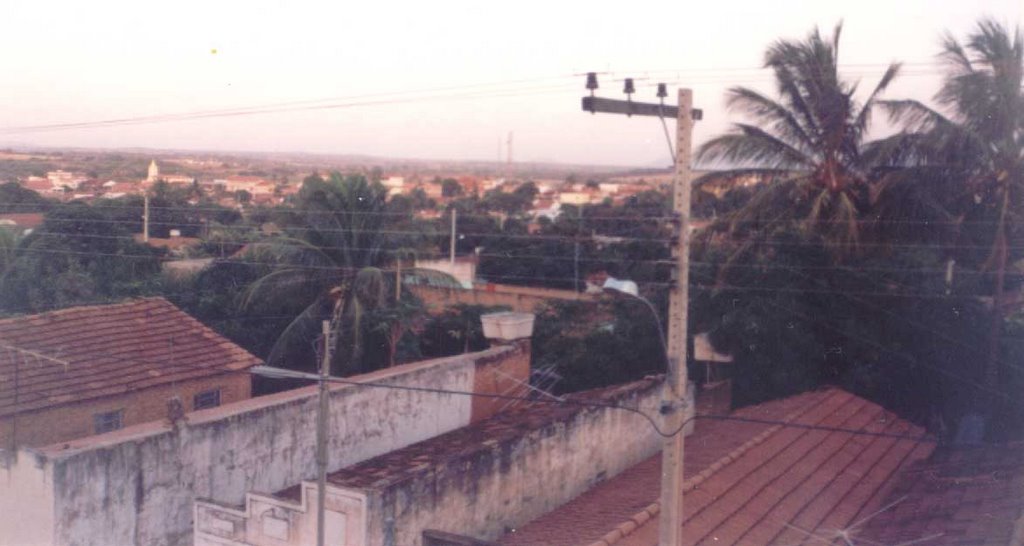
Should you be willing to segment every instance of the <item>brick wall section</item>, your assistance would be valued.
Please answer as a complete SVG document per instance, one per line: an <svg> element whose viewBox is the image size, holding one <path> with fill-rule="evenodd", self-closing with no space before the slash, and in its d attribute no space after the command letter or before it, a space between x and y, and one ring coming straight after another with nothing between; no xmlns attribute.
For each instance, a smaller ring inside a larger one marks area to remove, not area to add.
<svg viewBox="0 0 1024 546"><path fill-rule="evenodd" d="M571 291L519 286L488 284L490 285L479 285L471 289L446 288L422 286L415 286L411 288L416 295L420 297L432 312L439 313L449 306L457 304L492 306L506 306L517 312L534 312L540 307L554 300L591 301L595 298L588 294L582 294Z"/></svg>
<svg viewBox="0 0 1024 546"><path fill-rule="evenodd" d="M233 373L184 381L131 392L118 396L111 396L24 413L0 421L0 449L16 444L22 446L43 446L94 435L94 423L93 416L99 413L123 410L123 426L127 427L143 423L162 420L167 417L167 401L174 396L180 397L186 411L194 411L193 398L195 394L212 389L220 389L221 405L251 398L251 379L249 373Z"/></svg>
<svg viewBox="0 0 1024 546"><path fill-rule="evenodd" d="M522 339L510 344L514 351L500 359L487 360L481 359L476 362L477 369L474 375L474 392L504 396L526 396L530 394L528 387L530 368L531 343L529 339ZM501 411L520 406L516 401L497 398L489 398L481 396L472 398L471 424L486 419Z"/></svg>

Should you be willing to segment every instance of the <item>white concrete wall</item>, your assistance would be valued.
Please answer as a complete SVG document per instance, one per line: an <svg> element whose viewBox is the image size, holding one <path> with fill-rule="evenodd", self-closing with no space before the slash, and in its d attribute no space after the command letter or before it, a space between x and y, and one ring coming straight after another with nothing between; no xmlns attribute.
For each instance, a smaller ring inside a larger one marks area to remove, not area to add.
<svg viewBox="0 0 1024 546"><path fill-rule="evenodd" d="M39 524L52 530L52 540L41 544L65 546L93 545L182 546L192 543L193 502L200 498L226 504L242 504L248 491L273 492L315 477L314 455L316 404L315 386L189 414L189 423L175 430L165 423L149 423L63 445L37 449L39 463L24 449L11 471L19 477L17 495L52 500L53 524ZM472 400L465 396L334 385L331 394L329 447L331 471L469 424ZM395 367L352 379L390 384L467 391L473 388L476 359L499 358L514 348L500 347L483 352ZM0 537L12 536L24 522L3 512L0 516ZM15 489L0 490L0 506L13 505L18 500L8 497ZM34 474L23 465L41 466Z"/></svg>
<svg viewBox="0 0 1024 546"><path fill-rule="evenodd" d="M604 408L592 408L581 411L568 420L548 425L510 441L492 443L487 450L470 458L450 462L436 471L425 471L415 478L378 490L368 491L369 517L367 543L350 546L419 546L425 529L435 529L486 540L498 538L509 528L520 526L566 503L600 482L616 475L656 453L662 447L662 439L641 416L626 411ZM661 387L655 384L628 394L614 403L636 408L655 416L661 397ZM334 487L350 494L361 492Z"/></svg>
<svg viewBox="0 0 1024 546"><path fill-rule="evenodd" d="M305 482L301 486L301 497L298 503L265 495L253 494L247 495L246 502L241 510L205 502L197 502L195 511L196 529L193 546L304 546L317 543L317 487L315 483ZM333 546L358 546L366 543L366 497L361 493L350 494L329 487L326 493L325 512L325 542Z"/></svg>
<svg viewBox="0 0 1024 546"><path fill-rule="evenodd" d="M0 531L0 544L15 546L41 546L51 544L53 539L54 503L52 488L45 486L52 483L52 479L44 462L29 454L21 453L16 464L7 464L0 468L0 523L3 527ZM0 454L4 458L10 454Z"/></svg>
<svg viewBox="0 0 1024 546"><path fill-rule="evenodd" d="M475 279L476 269L476 262L458 260L453 264L447 259L442 260L416 260L415 267L419 268L437 270L448 274L452 276L462 284L464 288L471 288Z"/></svg>

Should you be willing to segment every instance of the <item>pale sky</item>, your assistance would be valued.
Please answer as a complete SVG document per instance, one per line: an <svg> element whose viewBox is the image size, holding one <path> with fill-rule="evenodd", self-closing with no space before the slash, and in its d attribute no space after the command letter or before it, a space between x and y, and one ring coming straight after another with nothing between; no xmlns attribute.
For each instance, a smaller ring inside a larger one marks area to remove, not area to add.
<svg viewBox="0 0 1024 546"><path fill-rule="evenodd" d="M261 0L229 2L178 0L173 2L4 0L0 16L0 75L0 131L15 127L216 110L331 98L322 105L387 100L382 104L137 125L26 133L0 132L0 143L64 146L129 147L365 154L387 157L496 160L507 132L514 131L513 160L654 166L671 163L658 120L581 113L578 99L584 95L582 71L603 71L599 95L623 99L621 77L643 78L633 99L655 101L653 85L659 81L694 88L696 105L706 113L695 131L698 142L726 129L732 117L722 107L724 89L737 84L771 91L770 80L759 68L765 47L778 38L801 38L817 24L828 34L839 19L845 20L840 58L851 77L870 89L890 60L907 62L906 73L887 96L929 99L940 81L934 62L940 32L947 29L962 37L982 15L1019 25L1024 9L1022 0L810 0L674 2L449 2L309 2Z"/></svg>

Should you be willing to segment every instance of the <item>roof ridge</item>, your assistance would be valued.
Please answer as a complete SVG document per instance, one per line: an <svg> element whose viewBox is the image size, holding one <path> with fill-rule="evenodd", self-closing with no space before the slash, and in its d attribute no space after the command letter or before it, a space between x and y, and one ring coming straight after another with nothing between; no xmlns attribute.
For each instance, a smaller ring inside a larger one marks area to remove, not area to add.
<svg viewBox="0 0 1024 546"><path fill-rule="evenodd" d="M783 424L776 424L760 433L713 463L695 476L683 482L684 493L692 490L723 468L727 466L783 428ZM660 499L655 501L620 524L607 534L586 546L612 546L633 532L652 518L660 513ZM789 423L819 404L829 397L846 391L832 387L828 387L822 390L822 395L815 403L806 405L790 413L783 418L784 422Z"/></svg>
<svg viewBox="0 0 1024 546"><path fill-rule="evenodd" d="M74 306L40 313L19 315L7 318L0 319L0 325L11 324L35 318L40 318L64 315L92 309L103 308L123 307L152 302L155 303L166 303L172 305L170 301L161 296L139 296L125 299L116 302Z"/></svg>

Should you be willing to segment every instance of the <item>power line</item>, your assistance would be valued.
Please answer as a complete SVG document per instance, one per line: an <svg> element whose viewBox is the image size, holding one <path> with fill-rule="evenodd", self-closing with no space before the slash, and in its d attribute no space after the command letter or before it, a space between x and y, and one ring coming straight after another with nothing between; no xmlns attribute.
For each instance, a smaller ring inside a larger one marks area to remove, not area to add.
<svg viewBox="0 0 1024 546"><path fill-rule="evenodd" d="M72 129L84 129L167 122L254 115L285 112L348 108L432 100L484 98L498 98L559 90L572 90L578 86L568 84L539 86L507 90L501 88L511 85L564 80L575 76L564 75L547 78L535 78L485 84L471 84L412 91L377 92L369 94L273 103L223 109L203 110L187 112L124 117L90 121L43 124L0 128L0 134L10 134ZM765 67L744 69L717 69L729 71L758 71L764 73L739 77L728 72L715 74L707 70L689 69L643 71L643 73L675 73L677 78L660 83L676 85L684 80L691 84L728 83L750 83L774 79L774 75ZM943 70L903 65L912 67L902 71L901 76L940 74ZM873 75L872 65L858 65L861 70L848 70L847 74ZM684 78L683 74L688 72L692 74Z"/></svg>
<svg viewBox="0 0 1024 546"><path fill-rule="evenodd" d="M925 367L974 387L979 390L998 396L1012 402L1013 399L1004 393L987 387L962 375L928 363L919 361L907 355L893 350L867 338L844 331L819 319L815 319L805 314L772 302L766 302L768 305L787 312L849 338L854 339L901 358L913 365Z"/></svg>
<svg viewBox="0 0 1024 546"><path fill-rule="evenodd" d="M421 221L432 221L438 218L423 218L406 212L392 211L339 211L335 210L288 207L280 212L287 213L296 213L309 216L364 216L383 217L394 216ZM610 216L598 214L590 216L584 215L580 219L588 221L631 221L654 222L670 222L676 220L675 216L643 215L624 215ZM151 204L150 210L165 210L185 212L237 212L229 207L189 205L185 206L155 206ZM93 210L128 210L133 211L141 209L142 205L119 205L114 202L122 198L118 198L107 201L99 201L92 204ZM473 214L459 211L460 218L471 218L496 220L501 217L496 213ZM30 203L13 203L4 205L8 208L23 207L29 212L49 213L41 210L38 204ZM75 205L68 203L54 203L58 210L74 209ZM654 187L647 191L657 191ZM420 184L433 184L433 181ZM587 205L593 207L598 205Z"/></svg>
<svg viewBox="0 0 1024 546"><path fill-rule="evenodd" d="M976 351L983 356L987 356L986 350L969 345L959 340L958 337L949 333L943 333L936 330L915 320L909 316L903 316L897 315L881 306L868 301L849 293L840 292L836 292L837 294L852 300L857 301L870 306L894 318L898 319L919 329L931 333L937 338L970 350L974 353ZM1024 370L1024 365L1013 364L997 360L996 362L1005 366L1020 370ZM807 279L814 280L805 274L798 271L793 271ZM867 276L862 278L870 280Z"/></svg>
<svg viewBox="0 0 1024 546"><path fill-rule="evenodd" d="M304 104L288 106L278 106L256 107L203 111L187 114L170 114L128 117L93 121L46 124L4 128L0 128L0 134L15 134L58 130L103 128L130 125L184 121L286 112L340 109L422 101L482 98L502 98L564 90L568 91L576 86L561 85L551 85L508 91L478 91L429 95L389 99L375 99L371 97L391 96L395 94L365 95L363 100L353 100L323 104Z"/></svg>
<svg viewBox="0 0 1024 546"><path fill-rule="evenodd" d="M858 291L838 291L823 289L771 288L758 286L708 285L697 284L696 287L709 290L776 293L787 293L832 294L889 297L912 298L948 299L952 296L942 294ZM159 256L143 254L110 253L30 248L18 251L24 253L62 255L97 256L116 258L166 261ZM302 264L293 264L278 262L274 263L240 260L231 260L225 263L315 271L330 271L338 273L346 271L359 271L360 267ZM481 277L494 277L505 279L556 281L574 282L575 278L563 276L532 276L497 274L485 274ZM645 285L670 287L674 283L650 281ZM958 294L954 297L985 297L989 294ZM395 268L381 268L382 271L391 272Z"/></svg>

